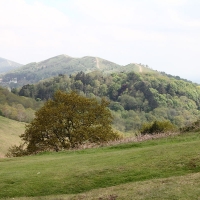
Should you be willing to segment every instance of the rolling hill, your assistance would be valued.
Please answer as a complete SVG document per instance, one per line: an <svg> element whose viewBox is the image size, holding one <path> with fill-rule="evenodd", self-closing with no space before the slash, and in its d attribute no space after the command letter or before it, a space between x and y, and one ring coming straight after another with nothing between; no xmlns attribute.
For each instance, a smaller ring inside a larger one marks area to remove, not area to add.
<svg viewBox="0 0 200 200"><path fill-rule="evenodd" d="M8 73L3 76L3 82L8 83L12 80L17 78L18 83L12 86L22 86L26 84L35 83L39 81L47 78L56 76L60 74L66 74L68 75L77 73L81 71L85 73L96 71L102 71L104 74L116 72L126 72L131 71L140 72L140 73L144 72L159 73L153 70L152 70L145 66L139 64L133 63L123 66L117 64L98 57L89 57L89 56L81 58L73 58L69 56L65 55L60 55L55 57L54 57L38 63L34 62L30 63Z"/></svg>
<svg viewBox="0 0 200 200"><path fill-rule="evenodd" d="M3 58L0 58L0 73L7 73L7 72L15 69L23 65L20 64Z"/></svg>

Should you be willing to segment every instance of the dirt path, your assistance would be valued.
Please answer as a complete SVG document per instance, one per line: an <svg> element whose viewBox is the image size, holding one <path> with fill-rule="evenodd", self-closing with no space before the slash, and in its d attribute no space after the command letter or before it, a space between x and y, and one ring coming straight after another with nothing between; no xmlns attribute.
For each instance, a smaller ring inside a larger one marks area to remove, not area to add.
<svg viewBox="0 0 200 200"><path fill-rule="evenodd" d="M99 60L96 56L96 60L97 68L100 69L99 64Z"/></svg>
<svg viewBox="0 0 200 200"><path fill-rule="evenodd" d="M139 66L139 72L142 73L142 68L143 67Z"/></svg>
<svg viewBox="0 0 200 200"><path fill-rule="evenodd" d="M141 65L137 64L135 65L138 66L140 74L141 73L143 72L142 67Z"/></svg>

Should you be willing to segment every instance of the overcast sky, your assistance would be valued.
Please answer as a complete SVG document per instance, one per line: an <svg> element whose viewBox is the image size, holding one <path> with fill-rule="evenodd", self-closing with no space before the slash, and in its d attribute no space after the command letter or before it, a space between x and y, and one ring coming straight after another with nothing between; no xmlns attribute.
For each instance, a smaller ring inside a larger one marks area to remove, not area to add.
<svg viewBox="0 0 200 200"><path fill-rule="evenodd" d="M131 63L142 63L156 70L183 77L200 83L200 0L0 0L0 57L8 59L23 64L41 61L57 55L64 54L74 57L95 56L103 58L119 64L125 65Z"/></svg>

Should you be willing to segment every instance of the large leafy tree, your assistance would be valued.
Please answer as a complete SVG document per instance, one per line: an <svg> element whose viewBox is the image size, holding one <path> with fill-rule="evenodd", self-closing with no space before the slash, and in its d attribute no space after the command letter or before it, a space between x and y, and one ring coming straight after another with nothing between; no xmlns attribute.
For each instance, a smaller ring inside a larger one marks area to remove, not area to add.
<svg viewBox="0 0 200 200"><path fill-rule="evenodd" d="M94 143L105 142L111 140L117 139L118 135L112 130L111 124L112 120L112 116L109 109L107 107L109 103L105 100L103 98L99 104L96 99L91 99L78 95L76 92L66 93L57 90L52 100L48 100L40 110L36 112L34 120L28 125L26 127L25 133L21 137L25 143L27 147L26 151L29 154L42 151L53 150L58 151L63 149L74 148L83 143L87 141Z"/></svg>

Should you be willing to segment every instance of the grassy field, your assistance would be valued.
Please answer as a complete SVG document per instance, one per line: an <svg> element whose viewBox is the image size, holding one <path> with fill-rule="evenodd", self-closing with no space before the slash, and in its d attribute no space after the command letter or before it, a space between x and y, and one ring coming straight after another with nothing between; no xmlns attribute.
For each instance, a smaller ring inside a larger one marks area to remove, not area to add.
<svg viewBox="0 0 200 200"><path fill-rule="evenodd" d="M92 190L88 192L78 194L66 195L54 195L35 197L26 197L14 198L15 200L116 200L128 200L132 199L139 200L166 200L164 199L173 200L196 200L200 199L200 173L194 173L186 175L175 177L155 179L144 181L133 182L105 188L97 189ZM13 198L5 198L8 200Z"/></svg>
<svg viewBox="0 0 200 200"><path fill-rule="evenodd" d="M20 142L20 140L19 135L20 135L24 132L25 128L25 123L18 122L4 117L0 116L0 158L5 156L5 153L6 155L8 148L12 145L21 143Z"/></svg>
<svg viewBox="0 0 200 200"><path fill-rule="evenodd" d="M137 143L123 144L110 147L54 153L45 153L38 155L19 158L12 158L0 159L0 198L31 199L127 199L200 199L200 133L189 133L187 134Z"/></svg>

